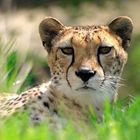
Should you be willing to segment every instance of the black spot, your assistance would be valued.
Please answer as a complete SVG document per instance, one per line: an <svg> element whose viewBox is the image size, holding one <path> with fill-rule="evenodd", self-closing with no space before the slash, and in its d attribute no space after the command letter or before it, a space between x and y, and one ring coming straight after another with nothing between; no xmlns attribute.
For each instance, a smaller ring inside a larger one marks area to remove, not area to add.
<svg viewBox="0 0 140 140"><path fill-rule="evenodd" d="M49 109L50 107L48 103L49 102L43 102L43 105Z"/></svg>
<svg viewBox="0 0 140 140"><path fill-rule="evenodd" d="M115 71L114 74L115 76L115 74L119 74L120 70L119 69Z"/></svg>
<svg viewBox="0 0 140 140"><path fill-rule="evenodd" d="M27 100L22 100L22 103L25 103L26 101Z"/></svg>
<svg viewBox="0 0 140 140"><path fill-rule="evenodd" d="M28 92L32 92L32 90L28 90Z"/></svg>
<svg viewBox="0 0 140 140"><path fill-rule="evenodd" d="M12 105L13 103L14 102L9 102L9 105Z"/></svg>
<svg viewBox="0 0 140 140"><path fill-rule="evenodd" d="M32 110L36 110L36 108L34 107L32 107Z"/></svg>
<svg viewBox="0 0 140 140"><path fill-rule="evenodd" d="M23 94L20 95L23 96L27 95L27 93L23 93Z"/></svg>
<svg viewBox="0 0 140 140"><path fill-rule="evenodd" d="M40 120L40 118L36 117L35 120Z"/></svg>
<svg viewBox="0 0 140 140"><path fill-rule="evenodd" d="M68 100L67 96L64 95L63 98L67 100Z"/></svg>
<svg viewBox="0 0 140 140"><path fill-rule="evenodd" d="M54 101L52 98L48 97L49 100L52 104Z"/></svg>
<svg viewBox="0 0 140 140"><path fill-rule="evenodd" d="M55 75L54 79L56 80L57 78Z"/></svg>
<svg viewBox="0 0 140 140"><path fill-rule="evenodd" d="M118 65L121 65L121 63L118 59Z"/></svg>
<svg viewBox="0 0 140 140"><path fill-rule="evenodd" d="M33 117L32 119L36 121L40 121L40 118L38 117Z"/></svg>
<svg viewBox="0 0 140 140"><path fill-rule="evenodd" d="M35 88L34 90L33 88L33 92L36 92Z"/></svg>
<svg viewBox="0 0 140 140"><path fill-rule="evenodd" d="M94 30L94 33L97 33L98 31L99 30Z"/></svg>
<svg viewBox="0 0 140 140"><path fill-rule="evenodd" d="M36 103L35 99L34 101L33 99L32 103Z"/></svg>
<svg viewBox="0 0 140 140"><path fill-rule="evenodd" d="M14 105L18 104L18 102L14 102Z"/></svg>
<svg viewBox="0 0 140 140"><path fill-rule="evenodd" d="M18 98L17 101L19 101L23 98Z"/></svg>
<svg viewBox="0 0 140 140"><path fill-rule="evenodd" d="M52 97L56 97L55 93L51 91L50 90L50 94L54 96Z"/></svg>
<svg viewBox="0 0 140 140"><path fill-rule="evenodd" d="M101 111L100 110L97 106L96 109L97 111Z"/></svg>
<svg viewBox="0 0 140 140"><path fill-rule="evenodd" d="M40 94L43 94L42 90L41 92L40 90Z"/></svg>
<svg viewBox="0 0 140 140"><path fill-rule="evenodd" d="M75 27L75 30L78 30L78 27Z"/></svg>
<svg viewBox="0 0 140 140"><path fill-rule="evenodd" d="M20 98L18 97L16 98L14 99L17 100Z"/></svg>
<svg viewBox="0 0 140 140"><path fill-rule="evenodd" d="M55 80L54 83L57 84L59 83L58 80Z"/></svg>
<svg viewBox="0 0 140 140"><path fill-rule="evenodd" d="M43 113L43 110L41 109L38 110L40 111L38 112Z"/></svg>
<svg viewBox="0 0 140 140"><path fill-rule="evenodd" d="M74 106L79 107L77 108L81 108L81 106L77 103L76 103L74 99L72 102Z"/></svg>
<svg viewBox="0 0 140 140"><path fill-rule="evenodd" d="M37 96L38 94L38 92L37 92L33 95Z"/></svg>
<svg viewBox="0 0 140 140"><path fill-rule="evenodd" d="M24 105L23 108L25 110L27 110L27 105Z"/></svg>
<svg viewBox="0 0 140 140"><path fill-rule="evenodd" d="M58 114L58 111L55 109L52 111L57 114Z"/></svg>
<svg viewBox="0 0 140 140"><path fill-rule="evenodd" d="M38 99L41 100L43 98L40 96L38 96Z"/></svg>

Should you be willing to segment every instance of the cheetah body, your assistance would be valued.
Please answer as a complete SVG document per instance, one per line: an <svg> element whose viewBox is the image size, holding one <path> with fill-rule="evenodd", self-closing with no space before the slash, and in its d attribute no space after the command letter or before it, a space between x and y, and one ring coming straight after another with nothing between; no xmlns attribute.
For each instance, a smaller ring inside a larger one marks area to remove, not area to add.
<svg viewBox="0 0 140 140"><path fill-rule="evenodd" d="M102 118L103 106L106 99L111 103L113 103L116 96L120 78L123 68L127 60L127 54L126 50L129 45L133 26L130 18L126 17L119 17L112 21L110 24L102 26L87 26L67 27L54 18L48 17L43 20L40 24L39 29L40 34L43 45L48 53L48 62L51 72L51 80L37 87L28 90L18 95L1 96L0 101L0 116L3 117L8 116L19 110L28 110L29 114L30 121L33 123L39 123L47 119L49 122L58 123L66 118L71 117L75 120L76 119L80 119L87 120L89 108L93 108L99 120ZM63 107L63 118L60 112Z"/></svg>

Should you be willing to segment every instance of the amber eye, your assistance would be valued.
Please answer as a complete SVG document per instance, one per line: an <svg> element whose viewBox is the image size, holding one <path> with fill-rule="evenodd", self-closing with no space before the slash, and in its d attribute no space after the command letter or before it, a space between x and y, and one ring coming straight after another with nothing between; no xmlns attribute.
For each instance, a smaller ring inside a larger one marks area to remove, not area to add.
<svg viewBox="0 0 140 140"><path fill-rule="evenodd" d="M99 46L98 53L99 54L108 54L112 49L112 47L106 46L101 46L100 48Z"/></svg>
<svg viewBox="0 0 140 140"><path fill-rule="evenodd" d="M61 48L61 50L64 54L68 55L72 55L73 53L73 48L72 47L68 47L66 48Z"/></svg>

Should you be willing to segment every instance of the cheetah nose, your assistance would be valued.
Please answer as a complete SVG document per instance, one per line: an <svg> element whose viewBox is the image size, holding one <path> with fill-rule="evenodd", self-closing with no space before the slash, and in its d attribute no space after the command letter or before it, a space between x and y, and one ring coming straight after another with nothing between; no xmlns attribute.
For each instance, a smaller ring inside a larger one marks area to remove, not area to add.
<svg viewBox="0 0 140 140"><path fill-rule="evenodd" d="M97 71L93 71L89 69L81 69L75 72L75 74L85 82L86 82L97 73L95 72Z"/></svg>

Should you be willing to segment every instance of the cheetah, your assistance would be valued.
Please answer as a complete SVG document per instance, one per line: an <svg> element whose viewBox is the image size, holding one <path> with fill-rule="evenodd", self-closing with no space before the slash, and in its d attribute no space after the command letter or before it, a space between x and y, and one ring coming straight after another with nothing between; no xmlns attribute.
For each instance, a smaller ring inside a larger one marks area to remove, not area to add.
<svg viewBox="0 0 140 140"><path fill-rule="evenodd" d="M105 25L97 26L64 26L61 22L56 19L51 17L47 17L40 23L39 28L39 32L41 39L43 45L48 54L47 58L51 73L51 77L50 81L28 90L24 92L19 95L15 94L5 95L6 96L1 95L0 100L0 117L4 118L9 116L16 112L28 111L29 116L29 120L34 124L39 124L47 119L51 123L55 124L60 123L70 117L72 117L74 120L79 119L86 121L88 117L89 108L93 109L97 117L101 121L104 108L104 103L107 99L110 104L113 103L117 95L117 90L119 85L120 77L127 60L127 49L130 44L133 27L132 21L129 17L121 16L116 18L109 23ZM60 113L63 112L63 115Z"/></svg>

